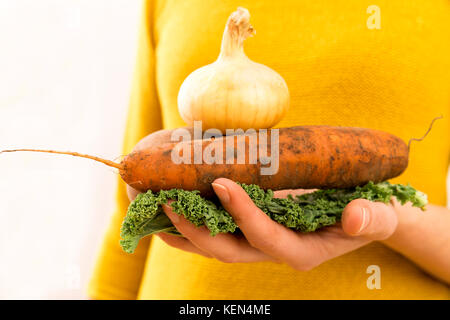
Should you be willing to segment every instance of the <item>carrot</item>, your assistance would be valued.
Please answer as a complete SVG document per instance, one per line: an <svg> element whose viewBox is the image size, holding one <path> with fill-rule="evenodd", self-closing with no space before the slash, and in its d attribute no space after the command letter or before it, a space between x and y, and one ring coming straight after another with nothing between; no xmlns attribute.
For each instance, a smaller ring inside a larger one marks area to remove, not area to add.
<svg viewBox="0 0 450 320"><path fill-rule="evenodd" d="M171 161L171 152L177 143L166 142L163 146L135 151L123 159L122 164L121 176L131 186L141 191L151 190L156 191L177 188L188 190L199 190L202 195L207 196L212 194L211 184L216 178L223 177L246 184L256 184L262 188L276 190L302 188L347 188L365 184L370 181L380 182L399 175L406 169L408 162L408 147L401 139L387 133L368 129L320 126L306 126L279 129L279 170L273 175L261 175L261 158L258 154L257 164L237 164L237 154L233 154L233 164L226 164L226 153L223 154L223 164L176 164ZM202 149L210 148L226 150L226 139L221 138L213 140L201 140ZM243 141L246 148L246 160L249 153L250 136L236 136L236 147ZM267 149L272 150L271 139L267 138ZM193 151L194 141L186 142ZM257 139L258 151L262 142ZM192 154L190 163L194 163Z"/></svg>
<svg viewBox="0 0 450 320"><path fill-rule="evenodd" d="M177 188L187 190L199 190L201 195L210 196L214 193L210 185L216 178L223 177L246 184L255 184L264 189L274 190L304 188L347 188L363 185L370 181L379 182L398 176L405 170L408 164L409 149L405 142L399 138L386 132L362 128L321 126L300 126L279 129L279 156L278 171L272 175L261 175L261 169L268 166L264 161L263 157L258 154L253 165L249 160L250 155L249 146L255 140L258 150L267 144L256 134L234 136L237 150L245 152L246 160L245 164L237 164L238 152L228 153L226 137L211 139L192 140L184 142L174 142L170 140L173 130L161 130L147 137L147 142L151 144L150 148L136 149L117 163L92 156L72 152L29 149L5 150L1 152L30 151L56 153L88 158L118 169L123 180L129 185L142 192L149 190L156 191ZM212 150L223 150L223 154L212 152L222 163L207 164L205 162L194 164L194 144L201 147L201 151ZM172 161L173 151L175 147L190 151L190 164L182 163L178 164ZM272 130L268 129L267 148L269 157L275 148L271 140Z"/></svg>

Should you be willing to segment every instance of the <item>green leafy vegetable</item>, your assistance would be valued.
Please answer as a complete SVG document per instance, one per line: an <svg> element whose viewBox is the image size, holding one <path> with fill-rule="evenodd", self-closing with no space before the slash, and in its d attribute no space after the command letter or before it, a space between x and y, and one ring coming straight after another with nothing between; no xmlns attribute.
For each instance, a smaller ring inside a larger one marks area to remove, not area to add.
<svg viewBox="0 0 450 320"><path fill-rule="evenodd" d="M343 210L350 201L359 198L387 203L395 196L402 205L409 201L412 205L423 209L427 202L427 196L412 187L384 182L376 184L370 182L364 186L348 189L339 189L319 190L315 192L294 197L290 196L284 199L275 198L272 190L265 191L255 185L240 184L255 204L273 220L289 228L303 232L311 232L324 227L332 225L340 220ZM197 191L188 191L176 189L154 193L150 191L138 195L130 205L121 229L121 245L124 251L132 253L142 237L155 233L164 232L180 235L164 213L161 206L171 199L176 200L171 205L175 213L182 215L196 226L206 225L213 236L219 233L237 232L238 227L217 199L208 200L201 197Z"/></svg>

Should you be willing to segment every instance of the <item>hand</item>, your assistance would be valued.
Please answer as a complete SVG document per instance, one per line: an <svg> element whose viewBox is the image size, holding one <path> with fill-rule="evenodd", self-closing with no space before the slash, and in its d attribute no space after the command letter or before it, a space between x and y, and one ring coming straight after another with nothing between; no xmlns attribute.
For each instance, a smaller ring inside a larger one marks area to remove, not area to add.
<svg viewBox="0 0 450 320"><path fill-rule="evenodd" d="M171 246L207 257L212 257L227 263L270 261L286 263L297 270L309 270L328 260L354 250L375 240L383 240L389 238L397 228L397 215L395 209L396 204L387 205L383 203L359 199L351 202L344 210L341 223L320 230L312 233L298 233L275 222L255 206L243 189L231 180L221 178L214 181L213 187L224 207L233 217L244 235L220 234L212 237L206 227L196 227L185 219L172 211L170 206L165 205L163 209L179 232L183 234L184 238L162 233L156 235ZM295 195L312 191L304 190L285 190L274 193L276 197L285 197L289 194ZM133 198L137 194L130 189L129 195Z"/></svg>

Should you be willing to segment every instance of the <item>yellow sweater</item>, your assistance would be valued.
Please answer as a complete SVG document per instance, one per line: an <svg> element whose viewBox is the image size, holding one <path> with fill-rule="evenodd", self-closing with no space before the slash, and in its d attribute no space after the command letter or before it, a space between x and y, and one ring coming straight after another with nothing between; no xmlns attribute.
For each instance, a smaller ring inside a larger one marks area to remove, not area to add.
<svg viewBox="0 0 450 320"><path fill-rule="evenodd" d="M257 35L245 42L246 53L252 60L268 65L284 77L291 91L291 107L287 115L278 126L321 124L375 128L392 133L407 141L412 137L422 137L433 117L443 114L445 118L436 123L428 137L421 143L413 143L408 170L393 182L411 184L429 195L430 202L441 205L446 203L445 181L450 151L450 40L450 2L444 0L376 1L380 11L380 29L369 29L366 22L371 16L366 9L372 2L354 0L326 1L286 0L282 1L214 0L149 0L145 2L138 57L123 153L128 153L140 138L158 129L185 126L177 111L177 93L182 82L190 72L215 60L218 55L224 26L229 14L239 6L248 7ZM377 242L327 262L309 272L294 271L289 266L270 263L226 264L169 247L156 237L146 237L131 256L119 248L119 229L128 205L124 182L119 182L117 208L103 244L89 289L91 298L124 299L337 299L345 298L380 299L450 298L449 288L426 274L406 258ZM381 289L368 290L366 268L377 264L381 270Z"/></svg>

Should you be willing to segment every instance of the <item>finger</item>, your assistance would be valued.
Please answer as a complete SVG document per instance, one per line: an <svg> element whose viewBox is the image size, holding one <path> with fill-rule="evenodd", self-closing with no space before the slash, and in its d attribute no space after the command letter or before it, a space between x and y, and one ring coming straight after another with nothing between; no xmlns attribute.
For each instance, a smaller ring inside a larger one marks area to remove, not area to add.
<svg viewBox="0 0 450 320"><path fill-rule="evenodd" d="M290 195L294 197L309 193L316 191L316 189L291 189L287 190L283 190L275 191L274 194L274 198L287 198L288 195Z"/></svg>
<svg viewBox="0 0 450 320"><path fill-rule="evenodd" d="M133 201L140 192L137 190L128 185L126 185L127 194L130 201Z"/></svg>
<svg viewBox="0 0 450 320"><path fill-rule="evenodd" d="M260 251L254 248L243 238L240 239L230 234L219 234L213 237L205 226L197 227L182 216L175 213L170 206L164 204L163 208L166 214L179 232L183 234L188 240L198 248L219 260L226 263L245 262L257 262L270 260L270 257L269 257Z"/></svg>
<svg viewBox="0 0 450 320"><path fill-rule="evenodd" d="M162 232L155 235L157 236L170 246L189 252L201 255L206 257L211 258L211 255L203 251L194 245L187 239L183 238L179 236L172 235L165 233Z"/></svg>
<svg viewBox="0 0 450 320"><path fill-rule="evenodd" d="M375 240L384 240L391 236L394 232L397 226L398 222L397 216L392 206L379 202L374 202L363 199L358 199L350 202L344 209L342 217L342 222L343 230L348 234L354 236L362 236L368 239Z"/></svg>
<svg viewBox="0 0 450 320"><path fill-rule="evenodd" d="M250 244L254 247L259 249L268 255L292 265L299 264L299 258L305 246L300 237L293 231L279 224L274 221L257 207L254 204L245 191L239 185L228 179L220 178L215 180L212 185L222 204L227 211L232 215L234 220L242 231Z"/></svg>

